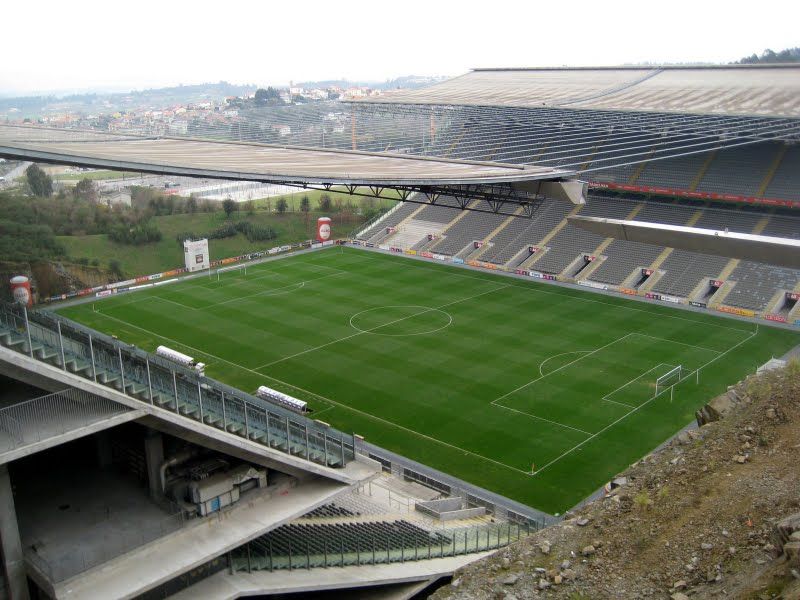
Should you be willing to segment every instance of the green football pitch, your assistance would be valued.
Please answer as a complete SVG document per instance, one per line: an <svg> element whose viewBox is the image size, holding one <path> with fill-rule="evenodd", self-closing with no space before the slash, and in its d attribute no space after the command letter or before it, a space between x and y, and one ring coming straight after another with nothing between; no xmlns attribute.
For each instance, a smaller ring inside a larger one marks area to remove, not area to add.
<svg viewBox="0 0 800 600"><path fill-rule="evenodd" d="M787 330L493 274L349 248L338 247L250 266L246 270L194 279L62 309L64 315L151 351L163 343L208 363L207 374L249 392L264 384L308 401L314 416L344 431L353 431L378 445L550 513L565 511L691 421L697 408L773 356L780 356L800 342L800 335ZM683 380L670 390L671 377L657 387L657 379L681 366Z"/></svg>

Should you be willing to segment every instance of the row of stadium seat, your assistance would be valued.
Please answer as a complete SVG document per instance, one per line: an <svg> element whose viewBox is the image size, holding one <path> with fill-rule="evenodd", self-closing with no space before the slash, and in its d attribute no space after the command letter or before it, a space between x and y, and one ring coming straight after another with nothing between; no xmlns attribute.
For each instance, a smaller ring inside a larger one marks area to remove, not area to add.
<svg viewBox="0 0 800 600"><path fill-rule="evenodd" d="M584 254L593 254L600 248L603 262L587 276L591 281L620 286L640 268L651 268L659 256L658 273L652 285L653 291L686 298L705 280L718 278L729 262L726 258L679 250L664 251L664 247L616 240L603 244L605 238L575 227L563 220L572 210L581 215L622 219L632 216L633 220L682 225L692 224L698 227L749 233L763 230L763 234L800 238L800 219L790 214L755 210L748 207L726 209L682 201L669 202L636 200L591 194L588 203L580 208L553 200L544 200L531 218L515 218L506 223L511 206L499 214L472 212L462 215L454 200L442 199L442 205L425 207L415 216L436 214L436 223L414 218L403 231L385 237L385 244L467 258L478 257L484 261L512 268L522 265L545 273L571 275L581 266L580 257ZM725 299L726 303L736 307L763 310L779 290L793 291L800 280L800 271L741 261L726 278L737 283ZM472 241L487 239L492 232L496 233L481 250L475 250ZM527 250L532 246L542 248L533 258ZM489 204L481 200L476 207L488 210ZM575 266L571 272L565 272L574 262ZM428 233L436 234L433 240L428 239Z"/></svg>

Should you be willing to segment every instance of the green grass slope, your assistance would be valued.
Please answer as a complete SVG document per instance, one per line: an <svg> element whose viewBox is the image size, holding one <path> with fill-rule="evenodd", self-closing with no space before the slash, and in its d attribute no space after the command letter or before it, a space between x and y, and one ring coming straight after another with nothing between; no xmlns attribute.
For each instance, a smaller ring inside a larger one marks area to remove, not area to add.
<svg viewBox="0 0 800 600"><path fill-rule="evenodd" d="M563 512L689 422L699 406L772 356L778 356L800 342L797 332L665 307L348 248L337 248L271 262L248 269L248 274L228 273L219 281L203 278L62 310L65 315L150 350L163 343L206 360L209 375L249 391L264 383L308 400L314 416L399 453L548 512ZM677 386L674 393L654 397L655 379L677 365L701 372Z"/></svg>
<svg viewBox="0 0 800 600"><path fill-rule="evenodd" d="M153 221L164 236L161 241L140 246L131 246L112 242L106 234L75 236L57 236L57 241L62 244L72 259L86 258L99 260L102 266L107 266L110 260L118 260L125 275L145 275L183 266L183 247L175 240L178 234L188 232L199 234L207 233L223 225L226 219L223 211L212 213L180 214L154 217ZM257 210L252 216L244 212L232 214L232 221L247 220L259 225L272 227L278 235L276 240L250 242L243 233L230 238L209 240L209 248L212 260L233 256L308 239L314 235L316 219L321 215L314 213L309 214L307 230L303 213L286 213L282 215ZM339 224L334 221L332 233L333 237L347 236L356 225L352 223Z"/></svg>

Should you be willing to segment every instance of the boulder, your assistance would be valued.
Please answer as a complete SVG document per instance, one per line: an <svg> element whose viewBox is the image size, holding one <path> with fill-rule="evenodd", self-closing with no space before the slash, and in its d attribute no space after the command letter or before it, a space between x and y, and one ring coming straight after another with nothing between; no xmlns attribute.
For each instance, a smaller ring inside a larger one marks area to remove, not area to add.
<svg viewBox="0 0 800 600"><path fill-rule="evenodd" d="M511 586L515 585L517 583L519 579L519 575L513 574L502 580L502 584L504 585Z"/></svg>
<svg viewBox="0 0 800 600"><path fill-rule="evenodd" d="M696 419L699 427L712 422L717 421L725 417L734 407L738 398L733 390L732 390L713 399L702 408L696 412Z"/></svg>
<svg viewBox="0 0 800 600"><path fill-rule="evenodd" d="M585 546L581 551L582 556L590 556L596 553L596 549L594 545L587 545L589 546Z"/></svg>

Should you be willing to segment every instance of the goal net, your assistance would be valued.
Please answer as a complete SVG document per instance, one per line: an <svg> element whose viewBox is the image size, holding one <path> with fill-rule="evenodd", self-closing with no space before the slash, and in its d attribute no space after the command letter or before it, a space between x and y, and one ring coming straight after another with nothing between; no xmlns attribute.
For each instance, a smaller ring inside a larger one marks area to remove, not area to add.
<svg viewBox="0 0 800 600"><path fill-rule="evenodd" d="M246 264L234 265L217 269L216 274L217 281L219 282L222 274L227 273L247 275L247 264Z"/></svg>
<svg viewBox="0 0 800 600"><path fill-rule="evenodd" d="M656 396L678 383L682 380L684 369L682 365L678 365L656 379L655 392L654 396Z"/></svg>

